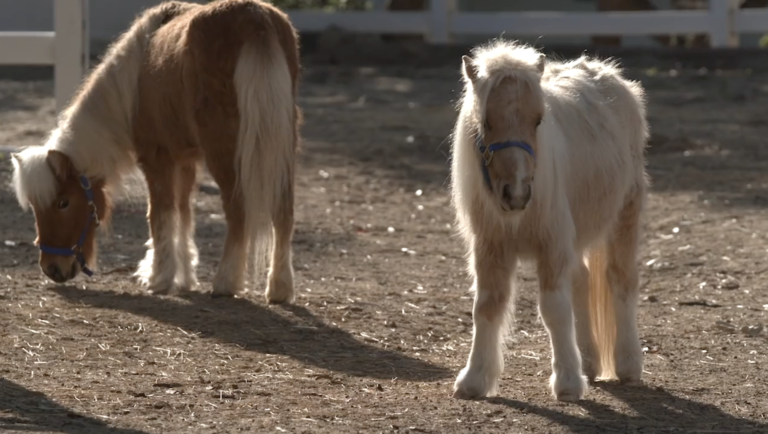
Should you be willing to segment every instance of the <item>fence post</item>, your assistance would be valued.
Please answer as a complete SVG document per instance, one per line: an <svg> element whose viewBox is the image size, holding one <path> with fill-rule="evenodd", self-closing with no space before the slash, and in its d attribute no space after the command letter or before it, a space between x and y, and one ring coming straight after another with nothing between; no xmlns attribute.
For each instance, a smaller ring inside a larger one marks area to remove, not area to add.
<svg viewBox="0 0 768 434"><path fill-rule="evenodd" d="M64 109L69 103L72 97L81 83L83 78L87 72L89 60L89 43L88 6L89 0L54 0L54 32L55 37L54 48L54 89L57 113Z"/></svg>
<svg viewBox="0 0 768 434"><path fill-rule="evenodd" d="M736 13L739 9L740 0L709 0L710 36L710 43L713 48L725 48L723 47L734 48L739 46L739 35L735 25L735 19Z"/></svg>
<svg viewBox="0 0 768 434"><path fill-rule="evenodd" d="M386 11L389 5L390 1L391 0L372 0L372 9L375 11Z"/></svg>
<svg viewBox="0 0 768 434"><path fill-rule="evenodd" d="M451 30L451 16L457 9L457 0L430 0L428 14L428 29L427 40L432 43L437 44L445 44L450 43L452 39Z"/></svg>

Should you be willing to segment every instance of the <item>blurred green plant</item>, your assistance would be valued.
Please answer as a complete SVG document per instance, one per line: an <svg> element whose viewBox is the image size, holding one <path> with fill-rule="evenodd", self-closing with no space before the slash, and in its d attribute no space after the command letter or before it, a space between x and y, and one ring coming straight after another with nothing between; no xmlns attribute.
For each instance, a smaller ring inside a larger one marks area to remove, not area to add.
<svg viewBox="0 0 768 434"><path fill-rule="evenodd" d="M367 10L370 6L368 0L266 0L269 2L282 9L311 9L334 10ZM209 3L218 0L208 0Z"/></svg>
<svg viewBox="0 0 768 434"><path fill-rule="evenodd" d="M765 48L768 47L768 34L764 34L760 39L759 41L759 45L761 48Z"/></svg>

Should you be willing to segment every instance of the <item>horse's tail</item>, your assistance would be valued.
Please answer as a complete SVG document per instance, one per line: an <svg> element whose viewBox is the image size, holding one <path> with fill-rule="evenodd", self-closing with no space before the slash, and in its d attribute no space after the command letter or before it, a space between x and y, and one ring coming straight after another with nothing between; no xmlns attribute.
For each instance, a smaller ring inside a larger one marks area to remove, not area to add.
<svg viewBox="0 0 768 434"><path fill-rule="evenodd" d="M607 249L605 242L601 242L590 249L588 253L589 283L589 299L591 328L597 354L594 354L596 364L601 368L595 373L597 377L609 379L615 377L615 366L614 351L616 331L616 325L612 291L606 275Z"/></svg>
<svg viewBox="0 0 768 434"><path fill-rule="evenodd" d="M236 65L234 80L240 119L237 145L235 169L239 191L242 195L245 214L245 234L249 243L251 253L255 255L254 279L265 266L267 255L272 251L273 239L272 220L283 195L291 193L294 167L296 114L295 107L294 85L285 54L275 38L263 37L255 41L244 44Z"/></svg>

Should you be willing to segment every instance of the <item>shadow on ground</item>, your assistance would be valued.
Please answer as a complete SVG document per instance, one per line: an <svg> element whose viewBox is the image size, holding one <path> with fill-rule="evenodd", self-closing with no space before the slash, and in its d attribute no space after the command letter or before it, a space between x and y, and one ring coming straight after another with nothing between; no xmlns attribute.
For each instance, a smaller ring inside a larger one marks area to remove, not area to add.
<svg viewBox="0 0 768 434"><path fill-rule="evenodd" d="M0 378L0 432L53 432L70 434L145 434L140 430L114 428L100 420L84 416L66 408L48 398L45 394L33 391L9 380Z"/></svg>
<svg viewBox="0 0 768 434"><path fill-rule="evenodd" d="M354 376L388 379L397 378L408 381L432 381L452 375L447 369L397 352L368 345L359 341L346 331L326 324L305 308L293 305L269 307L261 306L243 298L212 298L208 295L195 292L185 293L178 298L139 294L118 293L110 291L83 290L67 286L58 286L51 289L70 303L83 306L121 311L149 318L200 334L200 338L207 338L237 345L247 350L262 353L285 355L305 364Z"/></svg>
<svg viewBox="0 0 768 434"><path fill-rule="evenodd" d="M574 433L617 432L673 432L710 433L717 432L740 433L759 433L768 432L768 425L746 420L726 413L715 406L694 401L677 396L660 387L636 386L624 386L608 383L598 383L594 386L600 388L631 408L631 412L622 413L605 404L600 404L590 400L583 400L577 404L588 414L582 417L559 412L550 408L546 408L519 401L502 398L489 398L487 402L513 408L522 412L534 414L547 419L553 423L568 428Z"/></svg>

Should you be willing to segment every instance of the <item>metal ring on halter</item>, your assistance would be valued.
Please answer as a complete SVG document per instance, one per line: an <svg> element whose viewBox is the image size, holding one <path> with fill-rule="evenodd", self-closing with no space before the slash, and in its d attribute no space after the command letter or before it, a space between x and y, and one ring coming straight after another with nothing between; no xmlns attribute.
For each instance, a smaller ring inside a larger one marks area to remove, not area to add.
<svg viewBox="0 0 768 434"><path fill-rule="evenodd" d="M494 152L490 150L489 146L482 152L482 156L485 166L488 166L491 162L493 158Z"/></svg>
<svg viewBox="0 0 768 434"><path fill-rule="evenodd" d="M89 205L91 209L91 215L93 219L94 223L96 227L100 226L100 220L98 216L98 213L97 208L94 202L90 201L89 200Z"/></svg>

